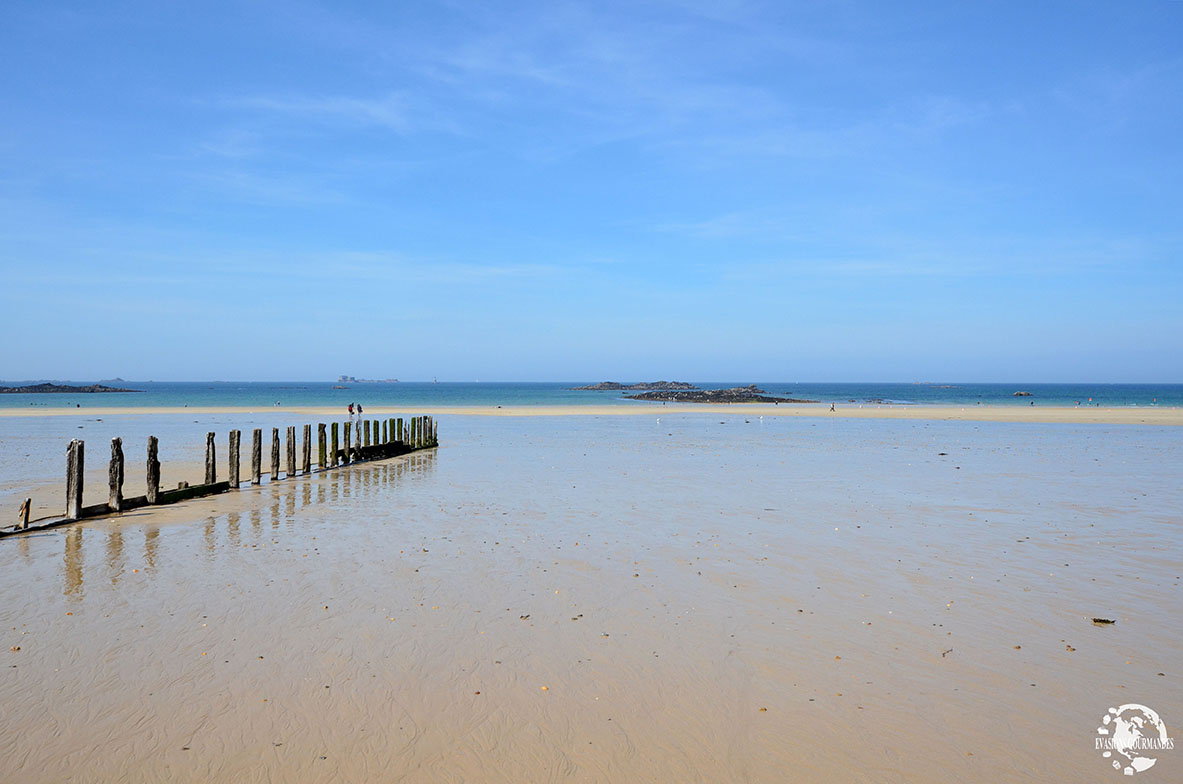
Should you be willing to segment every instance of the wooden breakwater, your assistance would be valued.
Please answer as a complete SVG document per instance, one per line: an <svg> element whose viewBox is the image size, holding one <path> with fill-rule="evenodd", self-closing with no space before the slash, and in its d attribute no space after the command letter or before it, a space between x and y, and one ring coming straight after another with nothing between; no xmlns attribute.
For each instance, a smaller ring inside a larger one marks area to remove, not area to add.
<svg viewBox="0 0 1183 784"><path fill-rule="evenodd" d="M147 438L146 492L143 496L123 497L125 462L122 438L111 440L108 476L109 493L106 502L87 506L83 502L85 442L73 439L67 447L65 512L63 516L30 521L31 499L27 499L21 506L15 526L0 529L0 538L68 524L83 519L114 514L141 507L163 505L240 489L241 430L231 430L228 435L228 479L218 481L216 432L206 434L203 483L193 485L181 481L176 489L161 489L160 482L159 440L153 435ZM271 428L268 482L332 470L354 463L388 458L438 446L438 425L430 415L417 417L362 420L316 425L316 466L312 465L312 425L302 425L302 444L297 444L296 426L286 426L283 472L281 468L281 440L279 428ZM251 432L250 485L262 484L263 429L257 427Z"/></svg>

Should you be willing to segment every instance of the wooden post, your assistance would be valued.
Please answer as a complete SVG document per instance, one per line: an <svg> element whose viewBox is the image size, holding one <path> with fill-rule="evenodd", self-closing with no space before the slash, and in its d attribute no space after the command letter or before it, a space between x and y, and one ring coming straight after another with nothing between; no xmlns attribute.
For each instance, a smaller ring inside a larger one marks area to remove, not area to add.
<svg viewBox="0 0 1183 784"><path fill-rule="evenodd" d="M365 420L362 424L363 435L364 439L364 446L370 446L370 428L371 420Z"/></svg>
<svg viewBox="0 0 1183 784"><path fill-rule="evenodd" d="M318 468L323 471L326 467L327 452L326 439L326 427L324 423L318 423L317 427L318 447Z"/></svg>
<svg viewBox="0 0 1183 784"><path fill-rule="evenodd" d="M413 416L409 421L409 433L408 444L413 449L417 448L416 439L416 433L418 418Z"/></svg>
<svg viewBox="0 0 1183 784"><path fill-rule="evenodd" d="M438 423L435 423L433 419L433 433L432 437L434 446L438 446Z"/></svg>
<svg viewBox="0 0 1183 784"><path fill-rule="evenodd" d="M396 440L395 433L395 418L389 418L389 439L388 443L392 443Z"/></svg>
<svg viewBox="0 0 1183 784"><path fill-rule="evenodd" d="M403 418L396 418L396 429L397 433L396 437L396 441L400 442L404 442L403 425Z"/></svg>
<svg viewBox="0 0 1183 784"><path fill-rule="evenodd" d="M121 438L113 438L111 442L111 455L109 467L109 497L108 506L111 511L117 512L121 510L123 497L122 490L124 479L124 457Z"/></svg>
<svg viewBox="0 0 1183 784"><path fill-rule="evenodd" d="M216 481L215 439L216 434L212 432L208 432L206 439L205 470L205 485L214 484Z"/></svg>
<svg viewBox="0 0 1183 784"><path fill-rule="evenodd" d="M280 467L280 437L278 428L273 428L271 451L271 471L269 477L269 481L277 481L279 477Z"/></svg>
<svg viewBox="0 0 1183 784"><path fill-rule="evenodd" d="M362 443L362 421L359 419L355 433L355 440L354 444L355 454L355 459L360 458L360 451Z"/></svg>
<svg viewBox="0 0 1183 784"><path fill-rule="evenodd" d="M66 507L65 517L72 519L78 519L81 515L84 462L84 442L76 439L69 443L67 453Z"/></svg>
<svg viewBox="0 0 1183 784"><path fill-rule="evenodd" d="M229 436L229 484L231 489L236 489L239 487L240 475L240 440L241 434L239 430L231 430Z"/></svg>
<svg viewBox="0 0 1183 784"><path fill-rule="evenodd" d="M27 529L29 525L31 502L31 498L26 498L19 511L17 529Z"/></svg>
<svg viewBox="0 0 1183 784"><path fill-rule="evenodd" d="M288 426L286 432L286 472L288 477L293 477L296 473L296 433L295 426Z"/></svg>
<svg viewBox="0 0 1183 784"><path fill-rule="evenodd" d="M251 477L251 484L256 485L261 484L261 468L262 430L256 427L252 434Z"/></svg>
<svg viewBox="0 0 1183 784"><path fill-rule="evenodd" d="M330 466L336 467L338 463L339 451L339 423L333 422L331 425L331 447Z"/></svg>
<svg viewBox="0 0 1183 784"><path fill-rule="evenodd" d="M352 422L345 422L343 425L343 433L344 437L343 441L344 449L344 453L343 462L349 462L350 457L349 454L351 447Z"/></svg>
<svg viewBox="0 0 1183 784"><path fill-rule="evenodd" d="M149 504L154 504L158 502L160 479L160 463L158 459L158 439L154 436L148 436L146 471L146 499Z"/></svg>
<svg viewBox="0 0 1183 784"><path fill-rule="evenodd" d="M305 475L311 472L311 425L306 423L303 427L303 437L302 444L303 448L302 455L302 471Z"/></svg>

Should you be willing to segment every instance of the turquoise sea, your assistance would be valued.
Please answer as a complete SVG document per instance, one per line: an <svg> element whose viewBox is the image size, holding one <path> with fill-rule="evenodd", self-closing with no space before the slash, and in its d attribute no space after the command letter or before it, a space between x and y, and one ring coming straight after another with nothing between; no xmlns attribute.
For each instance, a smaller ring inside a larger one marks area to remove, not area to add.
<svg viewBox="0 0 1183 784"><path fill-rule="evenodd" d="M108 383L141 391L131 393L83 394L0 394L0 408L57 407L112 407L339 406L344 410L351 401L371 406L406 408L437 406L489 406L654 405L626 399L621 391L574 391L573 386L592 384L596 379L564 382L450 382L346 383L297 381L289 382L116 382ZM817 400L822 403L877 402L912 405L1022 405L1183 406L1183 384L1138 384L926 383L754 382L750 380L711 382L689 380L702 388L722 388L755 383L772 396ZM1031 396L1015 397L1017 391L1031 392ZM93 381L58 382L84 385ZM2 386L29 382L0 382Z"/></svg>

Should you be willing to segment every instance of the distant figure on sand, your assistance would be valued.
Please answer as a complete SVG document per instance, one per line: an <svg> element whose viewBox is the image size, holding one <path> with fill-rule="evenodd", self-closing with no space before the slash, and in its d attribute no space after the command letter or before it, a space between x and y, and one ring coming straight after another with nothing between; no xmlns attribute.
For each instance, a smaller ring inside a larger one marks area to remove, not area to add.
<svg viewBox="0 0 1183 784"><path fill-rule="evenodd" d="M348 406L348 413L351 421L354 413L354 405L355 404L351 403Z"/></svg>
<svg viewBox="0 0 1183 784"><path fill-rule="evenodd" d="M361 414L362 416L363 411L362 407L360 403L358 403L357 406L357 412L360 418Z"/></svg>
<svg viewBox="0 0 1183 784"><path fill-rule="evenodd" d="M835 405L832 401L830 411L832 412L836 412Z"/></svg>

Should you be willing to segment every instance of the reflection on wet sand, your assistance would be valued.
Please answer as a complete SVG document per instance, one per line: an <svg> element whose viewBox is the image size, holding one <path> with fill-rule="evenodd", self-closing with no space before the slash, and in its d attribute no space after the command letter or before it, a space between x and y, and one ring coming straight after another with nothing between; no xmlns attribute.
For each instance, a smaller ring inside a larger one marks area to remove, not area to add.
<svg viewBox="0 0 1183 784"><path fill-rule="evenodd" d="M82 550L83 538L83 528L79 526L73 528L68 531L65 538L64 579L64 592L67 597L81 598L83 579L83 554Z"/></svg>
<svg viewBox="0 0 1183 784"><path fill-rule="evenodd" d="M112 585L116 585L124 570L123 557L123 533L121 528L116 528L108 532L106 546L106 562L109 572L109 578Z"/></svg>
<svg viewBox="0 0 1183 784"><path fill-rule="evenodd" d="M144 554L145 562L149 570L155 570L159 545L159 528L156 526L150 526L145 529Z"/></svg>
<svg viewBox="0 0 1183 784"><path fill-rule="evenodd" d="M345 470L310 476L305 481L267 485L261 492L267 492L266 509L273 535L282 526L291 531L300 512L315 506L353 499L384 490L400 479L435 469L435 453L422 453L408 456L396 462L366 463ZM84 599L84 557L83 536L88 527L80 525L67 529L64 539L64 594L75 599ZM126 571L124 537L135 524L132 517L108 522L106 531L104 562L112 586L117 586ZM202 527L202 540L205 553L212 559L219 550L218 524L224 520L227 544L236 548L242 545L241 529L242 512L231 510L223 514L207 516ZM143 528L146 571L155 572L159 554L160 525L154 524ZM263 495L255 495L255 504L246 513L253 537L260 538L263 532ZM16 543L22 555L28 557L30 550L29 540L23 536Z"/></svg>

